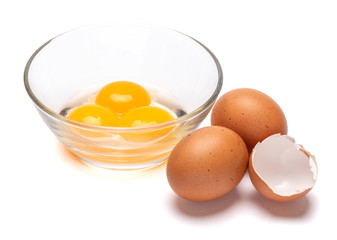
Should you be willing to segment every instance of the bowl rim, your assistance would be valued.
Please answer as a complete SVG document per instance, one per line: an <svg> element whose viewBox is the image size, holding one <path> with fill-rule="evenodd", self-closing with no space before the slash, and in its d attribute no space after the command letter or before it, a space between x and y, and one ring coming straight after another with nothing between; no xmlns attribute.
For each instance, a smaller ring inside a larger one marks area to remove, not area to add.
<svg viewBox="0 0 337 240"><path fill-rule="evenodd" d="M29 82L29 71L32 64L35 58L39 53L43 49L51 42L61 36L65 34L70 33L75 31L106 26L120 25L126 23L118 23L116 24L100 24L81 27L75 28L62 33L52 38L39 47L31 56L27 62L24 71L24 76L23 76L25 88L29 96L35 105L40 110L58 121L71 125L75 127L89 130L94 131L122 132L129 131L135 132L139 131L158 130L164 128L170 127L184 123L188 120L196 117L212 106L220 93L223 83L223 76L222 69L220 63L212 51L203 44L194 38L186 34L176 30L169 28L156 25L146 24L134 24L127 23L128 25L149 27L162 29L164 30L171 31L184 36L192 40L198 44L210 55L214 62L216 66L218 74L218 78L217 83L215 90L212 94L203 104L192 111L174 119L169 121L153 125L137 127L117 127L99 126L82 123L68 118L52 110L45 105L36 97L31 88Z"/></svg>

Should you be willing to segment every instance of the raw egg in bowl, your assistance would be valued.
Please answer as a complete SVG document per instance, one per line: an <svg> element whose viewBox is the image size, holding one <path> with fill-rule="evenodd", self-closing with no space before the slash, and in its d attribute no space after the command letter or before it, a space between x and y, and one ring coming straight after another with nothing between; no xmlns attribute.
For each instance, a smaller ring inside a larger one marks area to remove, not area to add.
<svg viewBox="0 0 337 240"><path fill-rule="evenodd" d="M212 52L198 41L182 33L162 27L139 24L106 24L80 28L61 34L42 45L32 56L27 63L24 74L24 84L29 95L45 123L63 144L84 162L90 165L111 169L132 170L149 168L160 164L166 160L176 143L183 137L198 127L212 107L222 87L222 73L220 64Z"/></svg>

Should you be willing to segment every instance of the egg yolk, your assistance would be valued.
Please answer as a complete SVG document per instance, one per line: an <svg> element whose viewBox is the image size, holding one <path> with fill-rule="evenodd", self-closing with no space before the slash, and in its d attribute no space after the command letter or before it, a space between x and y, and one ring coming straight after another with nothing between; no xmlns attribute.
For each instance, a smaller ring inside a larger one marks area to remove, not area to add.
<svg viewBox="0 0 337 240"><path fill-rule="evenodd" d="M174 119L173 115L171 114L167 111L161 108L153 106L144 106L146 107L142 107L134 108L125 113L120 119L120 126L123 127L137 127L153 125L160 123L166 122Z"/></svg>
<svg viewBox="0 0 337 240"><path fill-rule="evenodd" d="M125 113L120 119L120 127L137 127L148 126L157 124L172 120L174 119L173 115L172 115L167 111L161 108L153 106L144 106L142 107L134 108ZM165 128L147 130L124 133L120 135L125 139L129 141L136 142L147 142L156 140L160 138L166 137L175 128L171 126L172 127L163 127Z"/></svg>
<svg viewBox="0 0 337 240"><path fill-rule="evenodd" d="M102 106L109 108L114 112L121 114L126 112L131 109L143 106L148 106L151 102L151 98L147 91L141 86L135 83L127 81L115 81L104 86L98 93L96 97L95 103Z"/></svg>
<svg viewBox="0 0 337 240"><path fill-rule="evenodd" d="M70 119L80 122L92 125L101 126L107 126L114 127L118 126L118 119L116 115L108 109L104 107L94 104L86 104L73 109L68 115L67 117Z"/></svg>

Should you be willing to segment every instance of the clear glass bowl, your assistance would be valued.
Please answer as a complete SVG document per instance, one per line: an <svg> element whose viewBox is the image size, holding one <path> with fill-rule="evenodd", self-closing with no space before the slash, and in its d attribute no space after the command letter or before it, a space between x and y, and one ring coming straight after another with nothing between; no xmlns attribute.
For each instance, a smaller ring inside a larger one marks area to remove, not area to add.
<svg viewBox="0 0 337 240"><path fill-rule="evenodd" d="M24 74L24 82L27 91L44 121L51 130L67 148L87 164L110 169L129 170L142 169L156 166L166 160L175 144L183 137L198 127L209 112L217 97L222 87L222 73L220 64L212 52L196 40L186 35L173 30L155 26L136 24L107 24L76 29L62 34L50 40L39 48L32 56L27 63ZM137 82L149 90L155 100L173 111L179 116L172 121L150 126L127 128L120 128L93 126L70 120L64 116L69 107L91 91L110 82L119 80L125 80Z"/></svg>

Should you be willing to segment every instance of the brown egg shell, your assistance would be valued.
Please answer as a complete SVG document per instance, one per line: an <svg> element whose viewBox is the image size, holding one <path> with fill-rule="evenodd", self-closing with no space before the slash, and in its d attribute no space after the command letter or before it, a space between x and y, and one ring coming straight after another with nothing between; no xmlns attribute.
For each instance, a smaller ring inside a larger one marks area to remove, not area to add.
<svg viewBox="0 0 337 240"><path fill-rule="evenodd" d="M287 202L292 201L298 199L302 197L312 190L313 186L297 194L293 194L288 196L283 196L276 193L272 190L269 186L259 175L255 170L253 166L253 163L254 153L255 147L250 155L249 160L248 170L250 178L251 181L256 190L263 196L271 200L281 202ZM316 163L314 156L312 155L307 151L303 149L301 145L296 145L300 147L298 150L304 153L307 157L312 159ZM288 136L282 135L290 139L294 140ZM316 170L315 176L317 173L317 165L315 166ZM280 136L280 134L277 134L270 137L276 136L276 135Z"/></svg>
<svg viewBox="0 0 337 240"><path fill-rule="evenodd" d="M295 200L300 198L307 194L312 188L308 189L305 191L299 194L295 194L290 196L281 196L274 193L264 181L260 178L252 167L251 158L250 156L249 161L249 165L248 169L250 178L253 185L258 192L263 196L271 200L281 202L287 202Z"/></svg>
<svg viewBox="0 0 337 240"><path fill-rule="evenodd" d="M183 138L175 147L170 155L167 164L167 178L171 187L176 194L185 199L193 201L209 201L220 197L226 194L235 188L241 181L248 167L248 152L245 144L240 136L231 130L223 127L212 126L202 128L195 131L191 134Z"/></svg>
<svg viewBox="0 0 337 240"><path fill-rule="evenodd" d="M211 114L211 125L223 126L231 129L240 135L245 142L249 151L259 142L271 135L278 133L283 134L287 134L288 129L285 115L280 107L271 97L257 90L248 88L240 88L229 91L220 97L215 104Z"/></svg>

